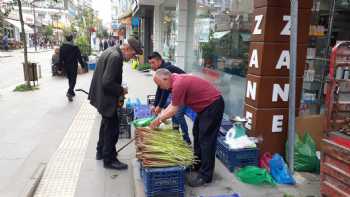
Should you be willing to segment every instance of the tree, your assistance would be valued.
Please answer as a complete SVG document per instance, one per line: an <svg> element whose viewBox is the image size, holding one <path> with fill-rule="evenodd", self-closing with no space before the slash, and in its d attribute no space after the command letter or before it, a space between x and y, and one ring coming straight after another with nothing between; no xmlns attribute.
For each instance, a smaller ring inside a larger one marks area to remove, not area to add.
<svg viewBox="0 0 350 197"><path fill-rule="evenodd" d="M8 2L4 4L2 8L0 8L0 35L4 33L4 19L7 18L7 17L13 8L13 6L14 2Z"/></svg>
<svg viewBox="0 0 350 197"><path fill-rule="evenodd" d="M53 35L53 26L51 25L47 25L49 26L46 26L43 32L44 35L46 39L52 40L51 39Z"/></svg>

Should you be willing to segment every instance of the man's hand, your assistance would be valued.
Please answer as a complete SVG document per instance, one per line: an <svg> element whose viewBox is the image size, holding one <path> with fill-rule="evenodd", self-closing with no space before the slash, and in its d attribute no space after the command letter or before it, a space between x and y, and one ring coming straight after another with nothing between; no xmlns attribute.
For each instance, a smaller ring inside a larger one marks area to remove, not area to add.
<svg viewBox="0 0 350 197"><path fill-rule="evenodd" d="M150 111L151 109L151 113L154 114L155 114L155 109L156 107L152 105Z"/></svg>
<svg viewBox="0 0 350 197"><path fill-rule="evenodd" d="M124 95L128 94L128 88L123 88L123 93Z"/></svg>
<svg viewBox="0 0 350 197"><path fill-rule="evenodd" d="M161 110L162 112L162 108L158 107L160 106L157 106L154 111L154 112L156 115L160 114Z"/></svg>
<svg viewBox="0 0 350 197"><path fill-rule="evenodd" d="M148 126L152 129L156 129L155 128L159 127L159 125L163 122L158 118L157 118Z"/></svg>

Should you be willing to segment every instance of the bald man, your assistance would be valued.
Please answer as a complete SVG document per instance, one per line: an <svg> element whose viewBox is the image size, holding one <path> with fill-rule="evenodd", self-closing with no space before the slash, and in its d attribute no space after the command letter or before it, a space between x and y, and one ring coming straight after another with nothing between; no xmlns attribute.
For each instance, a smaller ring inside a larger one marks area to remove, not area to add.
<svg viewBox="0 0 350 197"><path fill-rule="evenodd" d="M151 123L150 127L153 128L157 127L165 120L175 115L177 111L181 106L185 105L193 109L197 114L193 127L194 145L194 154L200 162L193 166L194 173L191 173L187 180L190 187L198 187L211 182L215 166L215 154L217 137L222 119L224 110L224 101L219 90L211 83L199 77L187 74L173 74L166 69L158 69L155 74L154 81L161 89L171 90L172 94L171 104Z"/></svg>

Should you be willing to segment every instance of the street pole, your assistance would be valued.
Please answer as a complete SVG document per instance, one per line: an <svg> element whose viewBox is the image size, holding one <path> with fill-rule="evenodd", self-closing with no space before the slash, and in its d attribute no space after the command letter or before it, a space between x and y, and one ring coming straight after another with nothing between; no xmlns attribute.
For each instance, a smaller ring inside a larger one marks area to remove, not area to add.
<svg viewBox="0 0 350 197"><path fill-rule="evenodd" d="M31 4L33 9L34 23L34 41L35 51L37 51L37 38L36 23L36 18L35 9L34 0Z"/></svg>
<svg viewBox="0 0 350 197"><path fill-rule="evenodd" d="M295 116L296 108L295 104L296 98L296 78L297 56L297 50L298 18L298 0L291 0L291 6L290 10L291 14L290 45L290 59L289 82L290 86L289 91L289 107L288 130L288 157L289 169L291 173L294 173L294 154L295 132Z"/></svg>

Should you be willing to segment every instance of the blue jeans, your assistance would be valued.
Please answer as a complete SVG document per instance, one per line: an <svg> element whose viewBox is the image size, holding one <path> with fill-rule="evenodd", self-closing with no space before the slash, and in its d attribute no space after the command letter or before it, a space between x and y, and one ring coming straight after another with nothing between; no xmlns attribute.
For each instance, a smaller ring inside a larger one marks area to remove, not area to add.
<svg viewBox="0 0 350 197"><path fill-rule="evenodd" d="M174 117L172 119L174 125L179 125L181 129L183 136L183 138L189 145L191 142L188 132L188 128L187 123L185 119L186 106L181 106L178 110Z"/></svg>
<svg viewBox="0 0 350 197"><path fill-rule="evenodd" d="M173 125L179 125L181 129L183 136L183 138L189 145L191 142L188 132L188 128L187 123L185 119L186 106L180 106L176 114L172 118ZM166 104L167 107L171 102L171 94L169 94Z"/></svg>

